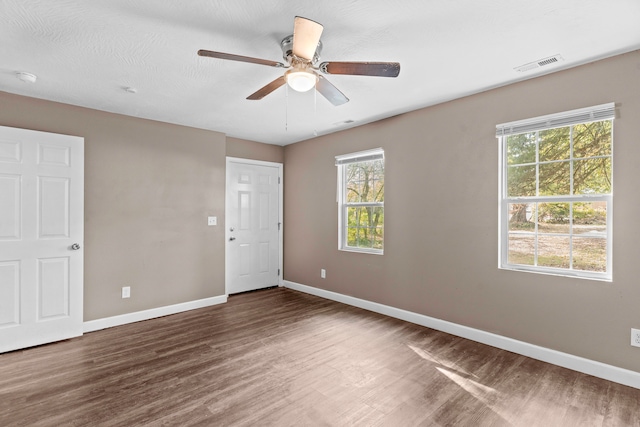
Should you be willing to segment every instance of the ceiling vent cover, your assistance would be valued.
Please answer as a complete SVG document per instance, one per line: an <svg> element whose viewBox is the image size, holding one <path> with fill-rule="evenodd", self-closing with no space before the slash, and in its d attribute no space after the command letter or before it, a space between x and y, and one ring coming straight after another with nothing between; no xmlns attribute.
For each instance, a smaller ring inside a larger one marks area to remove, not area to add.
<svg viewBox="0 0 640 427"><path fill-rule="evenodd" d="M513 69L519 72L524 72L545 66L564 61L564 58L560 54L556 54L556 55L538 60L515 68Z"/></svg>

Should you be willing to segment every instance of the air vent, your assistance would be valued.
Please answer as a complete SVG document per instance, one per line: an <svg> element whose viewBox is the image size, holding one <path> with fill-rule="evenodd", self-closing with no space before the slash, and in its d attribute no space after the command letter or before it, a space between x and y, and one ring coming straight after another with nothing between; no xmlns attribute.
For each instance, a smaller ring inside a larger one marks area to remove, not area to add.
<svg viewBox="0 0 640 427"><path fill-rule="evenodd" d="M565 59L559 54L553 56L545 58L529 63L522 65L513 69L519 72L524 72L545 66L563 61Z"/></svg>

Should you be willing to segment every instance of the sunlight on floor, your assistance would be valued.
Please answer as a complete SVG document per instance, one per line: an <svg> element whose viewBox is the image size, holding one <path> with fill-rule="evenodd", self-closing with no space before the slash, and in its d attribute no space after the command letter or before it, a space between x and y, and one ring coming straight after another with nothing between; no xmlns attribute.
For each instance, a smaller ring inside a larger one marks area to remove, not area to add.
<svg viewBox="0 0 640 427"><path fill-rule="evenodd" d="M518 420L516 416L508 410L500 407L499 403L505 396L500 392L477 381L478 376L470 373L457 364L442 360L434 356L427 351L413 345L408 345L408 347L425 360L441 366L436 366L436 370L445 376L480 402L502 419L511 424L517 425Z"/></svg>
<svg viewBox="0 0 640 427"><path fill-rule="evenodd" d="M436 364L441 365L451 370L457 371L469 376L478 377L470 373L460 366L454 363L439 359L429 353L429 352L410 344L407 346L417 354L417 355L426 360Z"/></svg>
<svg viewBox="0 0 640 427"><path fill-rule="evenodd" d="M452 372L444 368L436 367L437 370L470 394L473 397L484 404L488 408L504 420L514 425L518 424L519 420L511 411L500 408L499 402L503 396L501 393L493 388L486 386L478 382L465 377L455 372Z"/></svg>
<svg viewBox="0 0 640 427"><path fill-rule="evenodd" d="M470 379L444 368L436 367L437 370L468 392L485 403L489 403L489 400L494 400L499 396L499 392L492 388Z"/></svg>

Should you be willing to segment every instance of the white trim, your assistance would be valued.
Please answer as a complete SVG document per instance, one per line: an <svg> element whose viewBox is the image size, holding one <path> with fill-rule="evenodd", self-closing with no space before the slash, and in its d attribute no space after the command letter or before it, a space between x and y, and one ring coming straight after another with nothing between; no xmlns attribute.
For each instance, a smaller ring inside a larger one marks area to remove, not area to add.
<svg viewBox="0 0 640 427"><path fill-rule="evenodd" d="M279 234L279 262L278 266L280 273L278 279L278 286L283 286L284 268L283 238L284 226L283 214L284 210L284 203L283 205L284 195L283 189L284 183L284 167L283 163L240 158L227 156L225 166L225 219L228 218L228 206L226 202L228 181L227 183L228 176L227 173L229 163L236 163L271 167L278 168L278 176L279 180L278 187L279 208L278 221L280 225ZM229 229L226 225L226 219L225 222L225 294L229 296L228 285L229 280L227 275L229 270L227 264L227 257L226 248L228 247L227 243L229 239Z"/></svg>
<svg viewBox="0 0 640 427"><path fill-rule="evenodd" d="M509 135L562 127L566 127L571 125L584 123L614 119L615 117L615 103L610 103L541 116L496 125L496 137L498 138Z"/></svg>
<svg viewBox="0 0 640 427"><path fill-rule="evenodd" d="M267 161L257 160L241 158L226 156L227 163L232 162L244 164L250 164L263 166L280 168L282 165L282 163L273 162Z"/></svg>
<svg viewBox="0 0 640 427"><path fill-rule="evenodd" d="M358 152L335 156L336 161L335 164L337 166L350 163L362 162L375 160L384 159L384 150L381 148L375 148L377 149L372 149Z"/></svg>
<svg viewBox="0 0 640 427"><path fill-rule="evenodd" d="M228 298L225 294L220 296L213 297L187 302L130 313L89 321L83 322L83 332L86 333L122 325L169 315L210 306L226 303Z"/></svg>
<svg viewBox="0 0 640 427"><path fill-rule="evenodd" d="M416 324L444 332L542 361L635 388L640 389L640 373L554 350L477 329L389 306L333 292L288 281L284 281L284 286L288 288L357 307Z"/></svg>

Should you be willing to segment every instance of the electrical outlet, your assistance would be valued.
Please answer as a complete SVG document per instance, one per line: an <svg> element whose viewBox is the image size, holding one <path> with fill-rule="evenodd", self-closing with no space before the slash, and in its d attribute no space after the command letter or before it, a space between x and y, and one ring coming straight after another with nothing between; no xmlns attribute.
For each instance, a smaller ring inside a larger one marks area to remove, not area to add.
<svg viewBox="0 0 640 427"><path fill-rule="evenodd" d="M130 287L128 286L124 286L126 287L122 287L122 298L130 298Z"/></svg>
<svg viewBox="0 0 640 427"><path fill-rule="evenodd" d="M217 217L215 216L209 216L208 219L208 223L207 221L208 226L213 226L217 225Z"/></svg>
<svg viewBox="0 0 640 427"><path fill-rule="evenodd" d="M325 269L321 269L321 273L320 274L322 279L326 278L326 271Z"/></svg>
<svg viewBox="0 0 640 427"><path fill-rule="evenodd" d="M640 347L640 329L633 329L632 327L631 332L631 346Z"/></svg>

